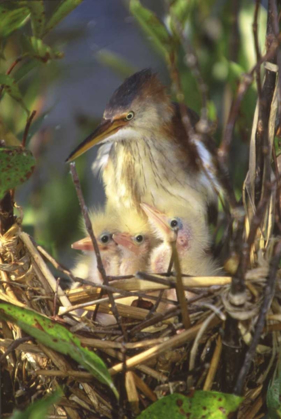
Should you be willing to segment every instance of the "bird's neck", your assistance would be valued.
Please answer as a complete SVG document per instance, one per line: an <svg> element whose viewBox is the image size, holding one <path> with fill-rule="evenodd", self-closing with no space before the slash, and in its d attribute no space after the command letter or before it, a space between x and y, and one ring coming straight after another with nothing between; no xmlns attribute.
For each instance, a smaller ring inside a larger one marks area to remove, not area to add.
<svg viewBox="0 0 281 419"><path fill-rule="evenodd" d="M199 246L191 246L190 248L181 246L177 242L177 250L181 265L182 273L197 276L209 276L214 274L217 270L217 265L212 259L205 251L203 248L199 249ZM167 272L170 260L171 259L172 251L170 244L168 242L164 242L159 246L152 251L151 260L151 269L153 273Z"/></svg>
<svg viewBox="0 0 281 419"><path fill-rule="evenodd" d="M147 270L146 269L148 261L148 256L141 255L137 256L125 248L122 253L119 274L122 275L132 275L139 271Z"/></svg>

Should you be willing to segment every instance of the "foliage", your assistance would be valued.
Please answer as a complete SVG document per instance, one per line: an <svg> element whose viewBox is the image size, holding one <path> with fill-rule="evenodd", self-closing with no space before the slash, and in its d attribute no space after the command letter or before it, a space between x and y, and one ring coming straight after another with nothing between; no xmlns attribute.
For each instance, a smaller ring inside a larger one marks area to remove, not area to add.
<svg viewBox="0 0 281 419"><path fill-rule="evenodd" d="M14 412L10 419L43 419L48 417L48 412L53 405L58 402L61 397L63 394L61 390L60 389L55 392L49 395L44 398L33 403L24 411L23 412L16 410Z"/></svg>
<svg viewBox="0 0 281 419"><path fill-rule="evenodd" d="M188 397L175 393L162 398L150 406L139 415L137 419L155 419L164 417L167 419L180 419L184 418L195 419L201 419L205 418L212 419L224 419L228 418L230 413L236 411L243 399L243 398L234 395L215 392L202 391L195 391Z"/></svg>
<svg viewBox="0 0 281 419"><path fill-rule="evenodd" d="M24 148L20 147L6 147L4 148L0 148L1 174L0 183L0 199L3 198L8 189L13 189L20 184L26 181L31 175L34 169L35 165L35 161L30 151Z"/></svg>
<svg viewBox="0 0 281 419"><path fill-rule="evenodd" d="M35 312L5 303L0 303L0 317L5 320L9 321L18 325L20 328L31 336L35 337L41 343L63 354L71 356L76 361L83 366L94 376L103 383L108 385L112 390L117 398L118 397L118 393L113 383L110 375L103 361L93 352L82 346L78 338L67 330L66 328L57 323L53 322L46 317L44 317Z"/></svg>

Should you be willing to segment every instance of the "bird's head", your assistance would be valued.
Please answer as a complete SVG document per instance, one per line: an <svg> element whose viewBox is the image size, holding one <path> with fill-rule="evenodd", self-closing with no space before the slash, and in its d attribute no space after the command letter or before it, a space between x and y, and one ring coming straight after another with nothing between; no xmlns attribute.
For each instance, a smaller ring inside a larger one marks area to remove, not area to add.
<svg viewBox="0 0 281 419"><path fill-rule="evenodd" d="M105 109L102 121L93 133L88 136L70 155L67 160L68 162L73 160L95 145L104 143L108 141L129 140L136 140L142 136L149 132L153 132L171 120L173 115L173 110L169 98L163 85L158 78L156 74L152 73L150 69L145 69L134 74L125 80L121 86L115 91Z"/></svg>
<svg viewBox="0 0 281 419"><path fill-rule="evenodd" d="M207 224L200 214L198 216L198 211L190 206L180 205L176 201L175 204L172 200L168 200L165 204L162 204L161 208L156 208L145 203L141 203L140 206L146 214L151 225L159 239L167 243L176 242L178 250L183 252L192 250L195 254L203 249L208 249L210 240L209 233Z"/></svg>
<svg viewBox="0 0 281 419"><path fill-rule="evenodd" d="M146 219L137 212L133 210L126 211L123 217L120 217L120 233L113 233L113 239L122 247L123 251L128 251L132 254L137 256L144 257L148 256L149 252L156 242L149 225Z"/></svg>
<svg viewBox="0 0 281 419"><path fill-rule="evenodd" d="M95 236L101 253L116 254L118 251L116 242L113 239L113 234L118 232L118 219L113 212L107 211L106 212L100 211L90 211L90 218ZM71 245L72 249L87 251L94 251L93 243L92 242L91 237L87 236L80 240L79 240Z"/></svg>

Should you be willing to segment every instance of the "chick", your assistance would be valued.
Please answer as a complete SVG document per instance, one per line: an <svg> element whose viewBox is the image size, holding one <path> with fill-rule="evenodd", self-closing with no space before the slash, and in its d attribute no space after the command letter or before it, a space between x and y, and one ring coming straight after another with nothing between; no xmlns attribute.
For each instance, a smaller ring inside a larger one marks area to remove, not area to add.
<svg viewBox="0 0 281 419"><path fill-rule="evenodd" d="M216 263L208 253L209 243L209 234L207 226L202 218L197 216L194 211L187 211L186 207L177 205L174 210L171 205L167 204L164 210L160 211L154 207L143 203L141 207L147 215L150 223L156 234L162 242L159 246L152 250L150 262L150 268L154 273L167 271L171 257L171 242L175 242L181 265L182 273L197 276L213 276L218 270Z"/></svg>
<svg viewBox="0 0 281 419"><path fill-rule="evenodd" d="M119 275L130 275L134 274L138 271L143 271L147 270L151 250L157 242L154 236L147 220L135 211L129 211L125 209L123 217L120 217L121 221L120 228L121 232L113 234L113 239L119 245L121 257L120 258L120 264Z"/></svg>
<svg viewBox="0 0 281 419"><path fill-rule="evenodd" d="M93 230L97 240L103 264L107 275L112 276L118 275L120 262L120 258L118 246L111 236L118 231L119 218L113 210L106 210L105 212L101 211L94 211L90 212L90 219L92 223ZM72 249L81 250L85 252L85 254L79 256L76 264L73 270L75 276L95 282L102 283L102 278L97 266L97 260L92 243L91 238L88 236L72 244Z"/></svg>

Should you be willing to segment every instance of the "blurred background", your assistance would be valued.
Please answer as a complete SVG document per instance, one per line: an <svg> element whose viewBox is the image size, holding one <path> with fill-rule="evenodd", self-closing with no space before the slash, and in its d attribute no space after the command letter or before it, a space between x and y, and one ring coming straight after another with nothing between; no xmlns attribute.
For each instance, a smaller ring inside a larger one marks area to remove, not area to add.
<svg viewBox="0 0 281 419"><path fill-rule="evenodd" d="M93 131L102 116L104 108L114 90L121 84L124 78L136 71L149 67L158 72L161 79L167 86L174 100L174 95L165 58L155 39L139 25L138 19L130 12L129 1L115 0L85 0L43 39L51 48L65 53L63 58L50 60L46 63L38 61L32 70L19 79L25 102L30 110L36 110L37 114L30 131L28 146L36 158L37 166L33 175L16 193L16 201L23 208L25 229L54 256L71 268L74 263L76 252L70 248L70 244L83 236L79 226L80 212L77 199L65 159L76 146ZM177 12L185 32L197 54L202 74L209 91L209 117L216 125L215 140L220 143L232 99L242 73L249 71L256 61L252 31L254 1L242 0L231 2L227 0L210 0L206 2L193 0L142 0L141 4L153 12L166 27L171 36L175 36L171 22L172 11ZM231 175L239 198L241 189L248 163L248 146L256 97L256 92L254 84L245 96L242 106L231 152ZM104 195L101 181L91 173L91 167L98 149L92 149L76 160L77 169L82 185L88 207L103 205ZM17 138L21 139L27 117L21 106L10 97L6 95L1 103L0 118ZM201 101L195 78L185 62L185 51L179 48L178 63L186 104L200 113ZM31 29L26 25L11 35L2 50L0 69L2 73L9 68L22 49L21 37L25 34L31 34ZM261 51L264 51L266 20L266 2L263 2L259 16L258 27ZM46 16L50 16L61 1L54 0L44 0Z"/></svg>

